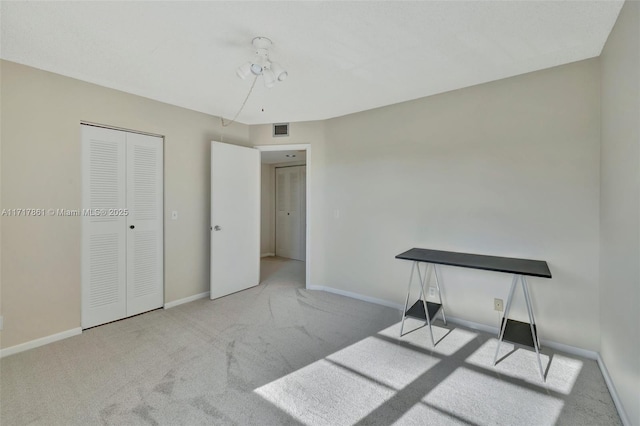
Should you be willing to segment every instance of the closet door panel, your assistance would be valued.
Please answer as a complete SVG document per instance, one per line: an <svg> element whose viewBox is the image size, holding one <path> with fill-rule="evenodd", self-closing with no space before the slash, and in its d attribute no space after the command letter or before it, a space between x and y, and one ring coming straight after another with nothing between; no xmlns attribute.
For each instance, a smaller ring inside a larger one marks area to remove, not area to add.
<svg viewBox="0 0 640 426"><path fill-rule="evenodd" d="M288 228L290 251L289 257L296 260L304 261L303 250L303 236L301 231L303 220L301 207L303 196L302 188L303 176L303 166L289 168L289 201Z"/></svg>
<svg viewBox="0 0 640 426"><path fill-rule="evenodd" d="M162 138L132 133L127 133L127 210L126 221L127 243L127 316L134 315L163 306L163 143Z"/></svg>
<svg viewBox="0 0 640 426"><path fill-rule="evenodd" d="M282 257L289 258L291 253L291 247L289 235L289 231L288 208L289 208L288 195L290 186L289 183L289 172L287 168L276 168L276 228L275 255Z"/></svg>
<svg viewBox="0 0 640 426"><path fill-rule="evenodd" d="M109 214L116 210L126 208L126 188L125 175L126 153L126 133L113 130L83 125L81 129L82 173L82 230L81 253L81 292L82 296L81 327L87 328L119 319L126 315L126 217Z"/></svg>
<svg viewBox="0 0 640 426"><path fill-rule="evenodd" d="M300 247L299 256L301 261L306 261L306 228L307 224L306 221L307 217L306 204L306 178L307 180L306 171L306 166L302 166L300 170L301 178L300 190L301 194L300 201L300 228L299 241Z"/></svg>

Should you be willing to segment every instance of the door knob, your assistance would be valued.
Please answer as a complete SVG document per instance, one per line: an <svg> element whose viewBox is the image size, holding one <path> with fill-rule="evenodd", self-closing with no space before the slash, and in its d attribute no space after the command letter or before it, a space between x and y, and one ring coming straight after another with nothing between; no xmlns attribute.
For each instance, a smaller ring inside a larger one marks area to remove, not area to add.
<svg viewBox="0 0 640 426"><path fill-rule="evenodd" d="M223 229L219 226L219 225L215 225L214 227L214 231L219 231Z"/></svg>

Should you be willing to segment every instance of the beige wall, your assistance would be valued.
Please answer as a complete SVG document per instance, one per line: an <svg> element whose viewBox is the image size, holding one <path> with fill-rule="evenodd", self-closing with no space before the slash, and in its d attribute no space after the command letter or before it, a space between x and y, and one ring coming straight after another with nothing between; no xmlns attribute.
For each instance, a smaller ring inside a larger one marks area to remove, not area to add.
<svg viewBox="0 0 640 426"><path fill-rule="evenodd" d="M600 289L601 311L601 355L607 367L631 424L640 426L640 85L640 3L626 1L601 56L602 82L601 213L601 284Z"/></svg>
<svg viewBox="0 0 640 426"><path fill-rule="evenodd" d="M533 303L542 338L597 351L599 347L598 292L599 166L599 61L589 60L330 120L326 124L324 185L325 201L317 215L325 219L323 281L318 284L403 304L411 263L394 259L395 254L416 247L548 260L553 280L530 278ZM442 267L446 304L449 315L498 327L498 314L492 309L495 296L506 300L511 277L505 274ZM518 297L513 308L515 319L526 319L523 300Z"/></svg>
<svg viewBox="0 0 640 426"><path fill-rule="evenodd" d="M1 61L2 151L2 207L7 208L79 208L81 203L80 160L80 120L165 135L165 287L165 301L169 302L207 291L209 284L210 141L220 139L220 122L218 118L9 62ZM4 348L80 326L80 217L4 217L2 221L2 314L5 320L1 343ZM249 128L241 123L225 128L225 142L248 144ZM177 221L169 220L172 209L180 213Z"/></svg>

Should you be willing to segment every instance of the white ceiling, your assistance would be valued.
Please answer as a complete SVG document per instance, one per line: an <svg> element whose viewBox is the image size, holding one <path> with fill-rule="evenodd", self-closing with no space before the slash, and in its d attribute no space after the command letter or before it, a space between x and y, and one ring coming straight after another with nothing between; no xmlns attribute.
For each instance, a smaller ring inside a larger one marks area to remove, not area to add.
<svg viewBox="0 0 640 426"><path fill-rule="evenodd" d="M251 81L237 78L234 70L252 56L251 38L259 35L273 39L272 59L286 67L290 78L268 90L259 81L238 121L249 124L326 119L598 56L622 6L622 1L560 1L384 1L256 2L234 1L186 2L1 2L1 58L225 118L233 117L247 94Z"/></svg>

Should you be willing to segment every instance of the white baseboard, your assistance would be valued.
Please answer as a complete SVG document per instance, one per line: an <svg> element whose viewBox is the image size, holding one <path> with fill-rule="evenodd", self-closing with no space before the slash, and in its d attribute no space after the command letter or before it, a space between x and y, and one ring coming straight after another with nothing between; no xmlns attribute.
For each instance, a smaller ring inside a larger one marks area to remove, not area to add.
<svg viewBox="0 0 640 426"><path fill-rule="evenodd" d="M624 426L631 426L631 423L625 411L621 401L611 378L604 362L599 353L597 355L597 362L599 366L612 399Z"/></svg>
<svg viewBox="0 0 640 426"><path fill-rule="evenodd" d="M210 292L205 292L203 293L197 294L195 295L180 299L170 302L164 304L164 309L168 309L179 305L191 302L197 300L205 298L209 298Z"/></svg>
<svg viewBox="0 0 640 426"><path fill-rule="evenodd" d="M275 253L264 253L260 255L261 258L266 257L271 257L275 256Z"/></svg>
<svg viewBox="0 0 640 426"><path fill-rule="evenodd" d="M542 346L546 346L552 349L564 352L570 354L583 357L588 359L595 360L599 357L599 353L595 351L590 350L568 345L552 341L541 339L540 342Z"/></svg>
<svg viewBox="0 0 640 426"><path fill-rule="evenodd" d="M343 290L330 287L314 285L307 286L307 290L318 290L336 294L372 303L400 310L402 310L403 306L393 302L387 300L375 298Z"/></svg>
<svg viewBox="0 0 640 426"><path fill-rule="evenodd" d="M447 315L447 321L467 328L484 332L497 335L499 331L498 327L492 326L471 321Z"/></svg>
<svg viewBox="0 0 640 426"><path fill-rule="evenodd" d="M80 327L79 327L51 335L30 341L0 350L0 358L1 358L42 346L51 343L81 334L83 329Z"/></svg>

